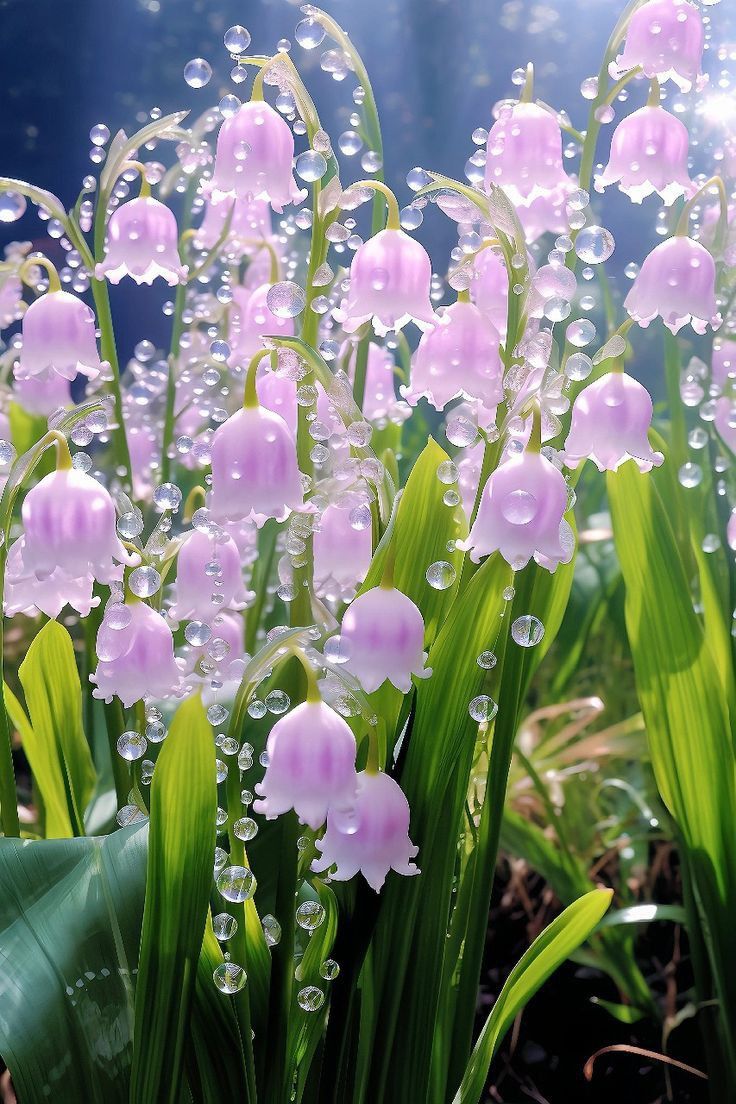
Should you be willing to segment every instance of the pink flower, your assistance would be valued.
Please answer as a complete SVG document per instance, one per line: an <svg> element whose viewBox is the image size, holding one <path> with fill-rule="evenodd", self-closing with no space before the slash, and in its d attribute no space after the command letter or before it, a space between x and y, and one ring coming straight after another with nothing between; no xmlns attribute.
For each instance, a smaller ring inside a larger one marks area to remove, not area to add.
<svg viewBox="0 0 736 1104"><path fill-rule="evenodd" d="M138 424L133 420L139 412L134 406L128 413L126 420L126 433L132 468L134 495L141 500L147 498L152 491L154 479L154 468L158 467L160 456L160 444L158 435L154 427L138 419Z"/></svg>
<svg viewBox="0 0 736 1104"><path fill-rule="evenodd" d="M116 285L126 274L139 284L144 283L151 284L156 277L163 277L170 286L187 281L187 268L181 262L178 250L178 231L175 216L167 206L150 196L131 200L114 209L108 224L108 238L105 259L95 267L95 278L100 279L106 278Z"/></svg>
<svg viewBox="0 0 736 1104"><path fill-rule="evenodd" d="M257 199L267 200L276 212L280 214L286 204L300 202L308 193L299 189L293 176L294 138L289 124L265 101L252 101L242 105L236 114L224 120L218 135L214 173L211 181L204 186L216 204L228 197L250 200Z"/></svg>
<svg viewBox="0 0 736 1104"><path fill-rule="evenodd" d="M621 191L628 195L634 203L641 203L644 198L656 192L668 206L681 196L689 196L693 190L687 167L689 144L688 130L683 123L660 106L644 106L622 120L614 131L608 165L595 179L596 191L603 192L607 186L618 182Z"/></svg>
<svg viewBox="0 0 736 1104"><path fill-rule="evenodd" d="M303 490L297 464L295 442L285 422L279 415L260 407L242 409L218 427L213 437L211 452L212 482L211 509L213 518L219 522L252 519L260 527L269 516L283 521L292 509L299 509L303 504Z"/></svg>
<svg viewBox="0 0 736 1104"><path fill-rule="evenodd" d="M660 81L673 80L683 92L689 91L695 82L701 88L703 81L700 71L704 42L704 31L701 17L694 5L684 0L650 0L634 12L629 21L624 50L609 67L612 78L616 79L637 66L641 66L645 76L649 78L657 77Z"/></svg>
<svg viewBox="0 0 736 1104"><path fill-rule="evenodd" d="M271 208L264 199L252 200L236 199L217 203L209 200L206 207L204 218L194 237L194 244L197 249L210 250L215 246L224 228L226 222L232 209L232 217L225 248L226 253L242 256L253 256L259 247L255 242L259 239L268 239L271 235Z"/></svg>
<svg viewBox="0 0 736 1104"><path fill-rule="evenodd" d="M233 539L223 532L222 539L217 539L201 531L195 530L188 534L180 548L177 558L177 573L175 587L175 599L169 612L173 621L196 620L210 623L224 607L234 610L242 610L255 595L245 590L243 581L240 555Z"/></svg>
<svg viewBox="0 0 736 1104"><path fill-rule="evenodd" d="M159 613L143 602L136 601L129 605L130 619L126 627L114 628L104 619L98 631L96 645L98 664L96 671L90 675L90 682L95 686L93 697L109 702L117 695L126 709L145 697L157 699L169 697L179 686L181 674L174 658L173 637L169 625Z"/></svg>
<svg viewBox="0 0 736 1104"><path fill-rule="evenodd" d="M24 537L20 537L10 548L7 558L4 602L6 616L11 617L18 613L33 617L40 611L50 618L57 618L67 603L85 618L91 609L99 605L100 599L93 596L94 577L88 573L77 576L71 576L60 568L40 577L28 570L23 561Z"/></svg>
<svg viewBox="0 0 736 1104"><path fill-rule="evenodd" d="M437 325L422 336L412 362L410 386L400 388L401 394L413 407L421 397L426 397L434 409L441 410L454 399L460 397L480 399L486 407L494 408L503 398L502 373L498 331L478 307L471 303L457 302L445 309Z"/></svg>
<svg viewBox="0 0 736 1104"><path fill-rule="evenodd" d="M10 272L0 276L0 330L10 326L20 315L22 307L23 286L21 280L16 273Z"/></svg>
<svg viewBox="0 0 736 1104"><path fill-rule="evenodd" d="M554 115L548 110L534 103L519 102L493 124L488 136L485 179L487 188L490 184L502 185L512 201L532 199L569 182L563 167L561 129Z"/></svg>
<svg viewBox="0 0 736 1104"><path fill-rule="evenodd" d="M507 323L508 295L508 276L502 255L495 249L485 248L476 257L473 266L473 274L470 290L472 300L489 319L497 331L501 339L505 339Z"/></svg>
<svg viewBox="0 0 736 1104"><path fill-rule="evenodd" d="M736 399L726 396L721 396L716 400L715 405L714 425L720 437L732 453L736 454Z"/></svg>
<svg viewBox="0 0 736 1104"><path fill-rule="evenodd" d="M471 560L475 562L497 550L515 570L521 570L537 553L551 563L564 561L566 550L561 539L560 529L567 506L567 485L561 472L539 452L525 451L514 455L503 463L491 474L483 491L477 516L467 540L457 543L457 547L469 552Z"/></svg>
<svg viewBox="0 0 736 1104"><path fill-rule="evenodd" d="M316 593L321 596L335 594L352 594L366 576L372 557L372 532L370 526L356 529L350 522L350 509L329 504L321 516L319 524L313 535L314 581Z"/></svg>
<svg viewBox="0 0 736 1104"><path fill-rule="evenodd" d="M711 255L703 246L689 237L675 236L657 245L644 260L640 270L626 298L624 305L630 316L644 328L658 315L662 317L665 325L675 334L689 321L696 333L703 335L709 322L714 329L722 323L715 297L715 264Z"/></svg>
<svg viewBox="0 0 736 1104"><path fill-rule="evenodd" d="M341 630L341 638L347 649L349 657L345 666L360 682L367 694L375 691L387 680L404 693L411 691L411 677L426 678L433 672L425 666L427 654L423 649L424 637L424 622L418 607L404 594L393 587L378 586L366 591L354 599L344 614Z"/></svg>
<svg viewBox="0 0 736 1104"><path fill-rule="evenodd" d="M408 321L413 321L424 330L438 321L430 303L431 261L424 248L402 230L388 228L379 232L359 247L351 263L350 284L342 325L345 332L352 333L373 317L376 333L382 335L391 330L400 330Z"/></svg>
<svg viewBox="0 0 736 1104"><path fill-rule="evenodd" d="M355 797L357 778L355 770L356 744L354 735L346 721L323 701L305 701L274 723L267 741L268 765L262 782L255 785L255 789L261 799L253 803L254 811L272 819L293 808L300 820L316 831L324 822L331 808L350 808Z"/></svg>
<svg viewBox="0 0 736 1104"><path fill-rule="evenodd" d="M100 483L80 470L69 468L55 471L46 476L26 494L21 511L24 533L22 556L24 572L32 572L41 577L60 569L72 578L91 576L104 584L121 577L117 563L137 564L138 558L127 553L117 536L115 506L109 493Z"/></svg>
<svg viewBox="0 0 736 1104"><path fill-rule="evenodd" d="M651 397L645 387L630 376L622 372L610 372L584 388L577 397L573 405L571 427L564 448L566 465L575 468L583 459L590 458L601 471L616 471L620 465L630 459L634 460L643 473L663 463L663 455L652 450L648 440L653 410Z"/></svg>
<svg viewBox="0 0 736 1104"><path fill-rule="evenodd" d="M736 342L727 338L718 338L713 342L711 369L712 382L723 390L729 381L736 381Z"/></svg>
<svg viewBox="0 0 736 1104"><path fill-rule="evenodd" d="M15 399L29 414L47 416L60 407L71 405L70 380L54 372L50 372L21 379L17 378L12 392Z"/></svg>
<svg viewBox="0 0 736 1104"><path fill-rule="evenodd" d="M388 419L399 416L402 405L397 400L394 387L395 361L388 349L374 342L369 342L364 397L362 408L364 417L370 421L384 422ZM355 373L356 349L351 350L344 345L340 355L341 361L347 352L350 357L347 370L350 381L354 383Z"/></svg>
<svg viewBox="0 0 736 1104"><path fill-rule="evenodd" d="M273 314L268 305L267 298L270 288L270 284L262 284L260 287L239 297L235 296L236 308L232 313L230 332L232 351L230 363L249 361L263 346L263 338L268 335L281 336L294 336L294 318L281 318Z"/></svg>
<svg viewBox="0 0 736 1104"><path fill-rule="evenodd" d="M312 870L321 873L335 867L331 874L333 880L346 881L362 871L367 883L379 893L390 869L407 876L421 873L413 861L419 850L409 839L410 810L408 802L398 783L385 773L370 774L364 771L357 775L358 789L354 805L354 816L357 829L353 823L348 830L341 830L340 818L328 813L326 833L322 839L315 842L322 855L312 863Z"/></svg>
<svg viewBox="0 0 736 1104"><path fill-rule="evenodd" d="M72 382L79 372L94 380L103 368L109 370L109 365L100 361L96 343L94 314L91 308L80 299L64 291L52 291L43 295L28 307L23 319L22 328L23 343L15 373L17 380L41 376L46 380L52 373Z"/></svg>
<svg viewBox="0 0 736 1104"><path fill-rule="evenodd" d="M566 205L569 194L575 190L575 183L570 180L565 184L559 185L550 190L524 201L512 195L517 215L524 231L526 242L532 244L545 233L566 234L570 231Z"/></svg>
<svg viewBox="0 0 736 1104"><path fill-rule="evenodd" d="M266 370L257 377L256 386L257 396L260 404L268 410L281 416L287 425L292 435L296 436L298 416L298 406L296 398L296 386L294 381L271 370Z"/></svg>

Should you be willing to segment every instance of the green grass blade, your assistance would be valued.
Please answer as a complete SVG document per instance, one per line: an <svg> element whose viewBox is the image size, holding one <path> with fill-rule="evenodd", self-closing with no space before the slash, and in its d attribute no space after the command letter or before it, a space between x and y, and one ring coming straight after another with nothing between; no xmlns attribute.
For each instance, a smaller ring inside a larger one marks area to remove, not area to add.
<svg viewBox="0 0 736 1104"><path fill-rule="evenodd" d="M491 1063L499 1044L515 1018L550 975L585 941L602 918L610 903L612 890L596 889L572 904L540 934L513 969L493 1007L474 1049L463 1080L453 1099L453 1104L480 1104Z"/></svg>
<svg viewBox="0 0 736 1104"><path fill-rule="evenodd" d="M43 800L46 814L46 836L52 839L84 834L84 811L93 793L96 776L91 754L82 726L82 699L80 681L70 633L55 621L49 621L33 640L19 671L28 711L28 720L25 724L18 701L10 694L7 698L8 713L24 736L24 748Z"/></svg>
<svg viewBox="0 0 736 1104"><path fill-rule="evenodd" d="M204 934L212 879L217 799L213 734L198 695L180 705L158 759L151 790L149 850L146 884L146 894L135 1005L135 1038L130 1097L131 1104L177 1104L181 1092L184 1054L196 974Z"/></svg>

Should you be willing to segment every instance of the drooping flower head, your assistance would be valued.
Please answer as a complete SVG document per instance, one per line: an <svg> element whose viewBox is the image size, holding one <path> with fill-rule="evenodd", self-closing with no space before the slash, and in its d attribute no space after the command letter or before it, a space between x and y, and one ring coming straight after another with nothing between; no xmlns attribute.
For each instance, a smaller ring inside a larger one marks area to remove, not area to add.
<svg viewBox="0 0 736 1104"><path fill-rule="evenodd" d="M409 876L421 873L413 861L419 850L409 839L410 810L408 802L398 783L387 774L363 771L357 775L358 785L349 831L341 830L341 819L328 813L326 835L315 843L321 854L312 864L312 870L319 873L331 870L331 878L340 881L349 880L360 871L376 893L381 890L388 872L392 869L402 875Z"/></svg>
<svg viewBox="0 0 736 1104"><path fill-rule="evenodd" d="M71 404L71 381L64 376L52 372L47 375L32 375L25 378L17 378L13 390L14 397L20 406L30 414L47 416L60 407L67 406Z"/></svg>
<svg viewBox="0 0 736 1104"><path fill-rule="evenodd" d="M232 350L231 363L246 363L263 345L263 338L268 335L281 336L294 336L294 318L276 316L269 307L268 298L271 285L263 284L251 292L246 289L235 289L234 299L235 307L231 313L230 337Z"/></svg>
<svg viewBox="0 0 736 1104"><path fill-rule="evenodd" d="M625 118L618 124L612 138L609 162L601 174L595 177L595 189L601 193L609 185L619 183L620 190L629 196L634 203L640 203L645 198L656 191L668 206L681 196L689 196L694 190L688 171L689 134L685 125L662 107L654 105L641 108Z"/></svg>
<svg viewBox="0 0 736 1104"><path fill-rule="evenodd" d="M492 126L488 134L485 178L487 188L491 183L502 186L513 202L519 200L523 202L531 200L569 182L563 166L562 153L562 137L559 123L550 111L534 103L520 102L507 111Z"/></svg>
<svg viewBox="0 0 736 1104"><path fill-rule="evenodd" d="M427 656L423 649L424 637L424 623L420 610L410 598L392 586L381 585L366 591L355 598L344 614L341 630L341 638L349 656L344 666L359 680L367 694L376 690L387 680L404 693L410 692L412 676L427 678L432 670L425 667Z"/></svg>
<svg viewBox="0 0 736 1104"><path fill-rule="evenodd" d="M660 243L647 255L626 298L624 305L630 316L644 328L657 316L661 316L667 328L676 334L688 321L696 333L704 334L708 324L717 329L721 322L715 296L716 269L712 256L704 246L689 237L677 235Z"/></svg>
<svg viewBox="0 0 736 1104"><path fill-rule="evenodd" d="M130 614L129 620L121 628L104 618L97 635L96 648L99 666L89 680L94 684L93 697L110 702L114 696L119 697L124 707L128 708L145 697L159 699L171 696L179 686L181 673L175 661L172 631L163 616L145 603L137 601L126 607Z"/></svg>
<svg viewBox="0 0 736 1104"><path fill-rule="evenodd" d="M704 44L704 31L702 19L695 6L686 0L649 0L633 13L628 24L624 50L609 67L611 75L616 79L639 65L649 79L655 77L662 81L673 80L683 92L689 91L694 84L700 86L702 82L700 70Z"/></svg>
<svg viewBox="0 0 736 1104"><path fill-rule="evenodd" d="M622 463L632 458L643 473L663 463L663 455L652 450L648 440L653 410L651 397L644 386L624 372L610 372L584 388L577 397L573 405L571 427L564 447L565 461L570 467L575 467L586 458L591 459L600 470L616 471Z"/></svg>
<svg viewBox="0 0 736 1104"><path fill-rule="evenodd" d="M399 330L411 320L423 329L435 324L437 320L430 301L431 261L424 247L400 229L386 228L360 246L356 252L350 267L350 286L344 310L343 330L351 334L372 317L377 334L382 335L391 330Z"/></svg>
<svg viewBox="0 0 736 1104"><path fill-rule="evenodd" d="M293 176L294 138L288 123L264 100L254 100L241 106L235 114L224 120L218 136L214 171L212 179L205 187L214 202L219 203L229 197L246 200L267 200L276 213L281 213L285 204L301 202L307 192L299 189Z"/></svg>
<svg viewBox="0 0 736 1104"><path fill-rule="evenodd" d="M177 557L177 574L175 586L175 599L169 613L174 621L191 620L210 622L224 609L242 610L254 596L244 588L240 555L233 539L222 531L217 537L195 529L184 540Z"/></svg>
<svg viewBox="0 0 736 1104"><path fill-rule="evenodd" d="M129 276L138 284L152 284L154 279L161 277L171 286L186 281L187 269L182 263L178 251L178 230L175 216L167 206L150 196L142 195L121 205L112 212L108 225L108 237L105 258L95 269L96 279L106 278L115 285L125 276Z"/></svg>
<svg viewBox="0 0 736 1104"><path fill-rule="evenodd" d="M315 590L318 595L332 594L336 591L341 595L353 593L366 576L372 557L372 534L370 525L356 528L351 522L351 510L330 503L323 512L313 537L314 577Z"/></svg>
<svg viewBox="0 0 736 1104"><path fill-rule="evenodd" d="M212 249L218 241L231 214L230 225L225 248L227 253L249 257L254 255L259 248L258 240L267 241L271 235L271 208L263 198L250 201L243 199L235 199L228 202L227 200L215 203L211 200L207 203L204 218L193 239L196 248L202 250Z"/></svg>
<svg viewBox="0 0 736 1104"><path fill-rule="evenodd" d="M80 373L94 380L102 370L109 369L109 364L101 361L97 350L94 313L90 307L74 295L61 290L45 293L28 307L23 318L22 329L23 343L14 373L18 381L39 377L46 382L52 375L71 382Z"/></svg>

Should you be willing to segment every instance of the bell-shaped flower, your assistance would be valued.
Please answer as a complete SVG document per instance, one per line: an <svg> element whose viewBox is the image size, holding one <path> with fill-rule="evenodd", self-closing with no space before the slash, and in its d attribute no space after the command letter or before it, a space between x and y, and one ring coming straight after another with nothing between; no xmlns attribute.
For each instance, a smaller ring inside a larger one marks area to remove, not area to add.
<svg viewBox="0 0 736 1104"><path fill-rule="evenodd" d="M326 832L322 839L315 842L321 854L312 864L312 870L319 873L331 870L331 878L338 881L347 881L361 871L368 884L379 893L390 869L407 876L421 873L413 861L419 850L409 839L410 809L407 799L397 782L387 774L363 771L358 774L358 788L350 821L337 814L328 813Z"/></svg>
<svg viewBox="0 0 736 1104"><path fill-rule="evenodd" d="M210 199L207 204L203 221L196 231L193 241L196 248L202 250L210 250L216 245L232 212L225 250L229 255L252 256L259 249L258 240L269 240L271 233L271 208L264 199L252 200L238 199L216 203Z"/></svg>
<svg viewBox="0 0 736 1104"><path fill-rule="evenodd" d="M502 255L496 249L484 248L479 252L474 261L470 292L472 300L489 319L497 331L501 339L505 339L507 324L508 294L508 275Z"/></svg>
<svg viewBox="0 0 736 1104"><path fill-rule="evenodd" d="M210 623L222 609L242 610L254 596L244 588L240 555L233 539L223 532L216 538L205 532L194 530L184 539L177 556L177 573L175 587L175 598L170 610L170 617L177 622L184 620L196 620Z"/></svg>
<svg viewBox="0 0 736 1104"><path fill-rule="evenodd" d="M687 0L650 0L632 13L628 24L623 51L608 68L615 80L639 65L647 78L657 78L661 81L673 80L683 92L688 92L695 83L700 88L704 80L700 72L704 43L704 31L702 19L696 7Z"/></svg>
<svg viewBox="0 0 736 1104"><path fill-rule="evenodd" d="M413 407L421 397L426 397L434 409L441 410L450 402L457 397L478 398L487 408L494 408L503 398L502 376L503 372L499 349L499 334L487 316L474 303L458 301L444 311L437 325L423 335L413 358L410 385L400 389L403 396Z"/></svg>
<svg viewBox="0 0 736 1104"><path fill-rule="evenodd" d="M266 199L276 213L281 213L285 204L301 202L307 191L299 189L293 176L294 140L292 131L287 122L267 102L260 100L243 104L235 114L224 120L218 136L213 177L203 188L216 204L229 197L248 200Z"/></svg>
<svg viewBox="0 0 736 1104"><path fill-rule="evenodd" d="M563 166L561 128L555 116L548 110L534 103L519 102L501 116L489 130L485 176L486 187L493 184L502 186L513 202L519 200L526 201L548 192L558 186L570 184Z"/></svg>
<svg viewBox="0 0 736 1104"><path fill-rule="evenodd" d="M15 271L0 274L0 330L10 326L20 315L23 309L23 283Z"/></svg>
<svg viewBox="0 0 736 1104"><path fill-rule="evenodd" d="M253 803L254 811L272 819L293 808L301 821L316 831L324 822L330 809L349 809L354 801L357 784L355 768L356 744L353 733L346 721L334 710L321 700L307 700L276 721L267 739L268 766L262 782L256 784L255 789L260 799Z"/></svg>
<svg viewBox="0 0 736 1104"><path fill-rule="evenodd" d="M23 343L14 373L18 381L39 376L47 380L52 373L70 382L80 373L94 380L103 369L109 369L109 364L100 361L96 343L94 314L91 308L76 296L64 291L51 291L40 297L28 307L23 318L22 329Z"/></svg>
<svg viewBox="0 0 736 1104"><path fill-rule="evenodd" d="M299 509L303 504L303 489L298 466L294 439L285 421L279 415L259 406L241 409L220 425L213 436L211 450L212 490L210 507L213 518L219 522L253 519L259 527L270 517L283 521L292 510Z"/></svg>
<svg viewBox="0 0 736 1104"><path fill-rule="evenodd" d="M140 418L140 408L131 405L130 409L126 410L126 434L131 462L134 494L136 498L144 500L150 497L156 477L160 455L160 440L156 428Z"/></svg>
<svg viewBox="0 0 736 1104"><path fill-rule="evenodd" d="M267 370L258 375L256 382L256 389L259 402L266 409L281 416L287 425L292 435L296 436L298 417L298 406L296 396L296 386L294 381L276 371Z"/></svg>
<svg viewBox="0 0 736 1104"><path fill-rule="evenodd" d="M365 579L372 557L372 531L370 525L355 527L351 522L351 510L331 503L323 512L313 537L314 579L315 591L320 596L344 596L353 594L360 583Z"/></svg>
<svg viewBox="0 0 736 1104"><path fill-rule="evenodd" d="M121 205L111 214L107 229L108 237L104 260L95 267L95 278L100 279L106 278L115 285L125 276L129 276L138 284L151 284L155 278L162 277L170 286L185 282L188 270L181 262L178 249L178 231L175 215L166 205L149 196L140 196Z"/></svg>
<svg viewBox="0 0 736 1104"><path fill-rule="evenodd" d="M40 612L53 619L58 617L65 605L69 604L83 617L87 617L91 609L99 605L100 599L93 596L94 579L90 573L72 576L60 568L39 577L25 566L23 559L24 536L20 538L10 547L6 567L4 606L6 616L11 617L19 613L34 617Z"/></svg>
<svg viewBox="0 0 736 1104"><path fill-rule="evenodd" d="M646 327L657 315L661 316L667 328L676 334L688 321L696 333L703 335L709 323L715 329L721 324L715 294L716 269L712 256L704 246L689 237L676 235L660 243L647 255L626 298L624 305L629 314L639 325Z"/></svg>
<svg viewBox="0 0 736 1104"><path fill-rule="evenodd" d="M729 382L736 382L736 341L727 337L719 338L713 342L711 369L711 379L714 384L723 390Z"/></svg>
<svg viewBox="0 0 736 1104"><path fill-rule="evenodd" d="M689 196L694 189L688 171L689 134L685 125L661 106L652 105L640 108L622 120L613 133L608 164L595 179L595 189L602 193L607 186L618 183L621 190L635 203L641 203L644 198L656 192L668 207L681 196Z"/></svg>
<svg viewBox="0 0 736 1104"><path fill-rule="evenodd" d="M736 398L724 395L716 399L713 423L721 439L732 453L736 454Z"/></svg>
<svg viewBox="0 0 736 1104"><path fill-rule="evenodd" d="M366 693L374 692L387 680L404 694L411 691L411 677L426 678L432 674L431 669L425 668L427 653L423 651L424 635L424 623L420 610L410 598L392 586L380 585L362 593L347 608L342 621L341 639L349 656L344 666L359 680Z"/></svg>
<svg viewBox="0 0 736 1104"><path fill-rule="evenodd" d="M73 579L89 575L104 584L120 578L120 570L117 564L135 564L139 562L137 557L128 554L117 536L115 507L109 492L96 480L78 469L62 467L46 476L26 494L21 511L24 536L22 555L24 571L32 572L41 577L60 569Z"/></svg>
<svg viewBox="0 0 736 1104"><path fill-rule="evenodd" d="M57 409L71 404L71 387L69 378L50 372L21 379L16 377L13 393L14 400L29 413L46 417Z"/></svg>
<svg viewBox="0 0 736 1104"><path fill-rule="evenodd" d="M557 235L569 233L569 218L567 210L568 196L577 189L573 180L568 181L540 194L533 195L525 201L513 196L516 211L525 234L525 241L530 245L537 241L544 233L552 233Z"/></svg>
<svg viewBox="0 0 736 1104"><path fill-rule="evenodd" d="M271 285L265 283L251 292L247 292L242 299L235 298L236 308L231 313L230 338L232 351L229 364L248 362L263 345L263 338L268 335L288 337L294 335L294 319L289 317L285 318L279 317L272 312L267 301Z"/></svg>
<svg viewBox="0 0 736 1104"><path fill-rule="evenodd" d="M423 246L400 229L386 228L359 246L352 261L350 271L350 285L346 303L342 309L344 331L351 334L372 317L377 334L383 335L390 330L400 330L408 321L414 321L422 330L437 323L437 318L430 303L431 261Z"/></svg>
<svg viewBox="0 0 736 1104"><path fill-rule="evenodd" d="M96 641L97 669L89 678L94 687L93 697L110 702L115 695L120 698L124 708L128 708L144 698L162 699L170 696L180 687L181 673L175 660L172 631L164 617L144 602L136 601L126 607L130 613L130 619L120 628L117 623L104 618L99 628Z"/></svg>
<svg viewBox="0 0 736 1104"><path fill-rule="evenodd" d="M248 659L244 644L244 623L242 614L238 612L224 611L217 614L211 624L211 634L204 644L188 644L182 649L181 657L177 662L182 669L185 687L200 689L204 705L232 703L238 691Z"/></svg>
<svg viewBox="0 0 736 1104"><path fill-rule="evenodd" d="M402 413L406 414L406 407L396 396L394 382L396 365L391 352L383 346L371 341L368 346L368 350L362 411L366 420L382 423L389 419L402 420ZM344 363L344 358L348 357L346 369L351 385L355 378L357 345L352 348L346 341L340 352L340 361Z"/></svg>
<svg viewBox="0 0 736 1104"><path fill-rule="evenodd" d="M522 569L537 552L551 563L561 562L567 554L560 537L560 529L567 506L567 485L563 475L549 460L538 452L527 449L513 455L492 472L482 493L478 513L468 538L456 546L467 551L474 562L498 550L506 561L516 570Z"/></svg>
<svg viewBox="0 0 736 1104"><path fill-rule="evenodd" d="M652 450L648 438L653 410L651 397L643 385L624 372L610 372L584 388L575 399L572 411L571 427L564 448L565 462L570 467L576 467L583 459L591 459L601 471L616 471L622 463L630 459L635 461L642 472L647 472L663 463L663 455Z"/></svg>

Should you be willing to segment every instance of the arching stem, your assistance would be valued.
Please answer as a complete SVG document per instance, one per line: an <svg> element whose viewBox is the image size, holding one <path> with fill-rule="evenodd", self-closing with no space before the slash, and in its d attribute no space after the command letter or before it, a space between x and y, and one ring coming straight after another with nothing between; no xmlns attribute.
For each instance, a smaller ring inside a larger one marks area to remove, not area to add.
<svg viewBox="0 0 736 1104"><path fill-rule="evenodd" d="M61 282L55 265L45 256L32 256L25 259L19 270L19 275L21 279L31 287L33 286L29 281L29 272L32 267L41 267L47 272L49 283L48 292L55 293L62 290Z"/></svg>
<svg viewBox="0 0 736 1104"><path fill-rule="evenodd" d="M361 180L350 186L353 188L361 188L370 190L380 193L386 198L387 204L387 214L386 229L396 230L400 230L400 212L398 203L394 192L386 185L382 181L374 180Z"/></svg>

